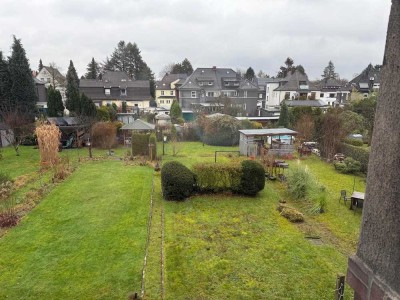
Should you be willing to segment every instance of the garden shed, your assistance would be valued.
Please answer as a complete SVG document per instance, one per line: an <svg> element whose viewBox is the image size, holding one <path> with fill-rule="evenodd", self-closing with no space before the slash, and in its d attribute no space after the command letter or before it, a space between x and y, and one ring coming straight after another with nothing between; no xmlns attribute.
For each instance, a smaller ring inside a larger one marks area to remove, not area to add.
<svg viewBox="0 0 400 300"><path fill-rule="evenodd" d="M131 133L134 132L147 133L155 130L155 125L151 124L139 119L138 119L133 122L125 125L121 127L121 129L124 133L124 145L126 146L131 144ZM128 130L129 134L126 134Z"/></svg>
<svg viewBox="0 0 400 300"><path fill-rule="evenodd" d="M286 128L274 128L272 129L259 129L239 130L240 134L240 138L239 145L241 155L256 157L262 154L271 154L279 156L284 155L292 154L294 151L294 143L297 132Z"/></svg>

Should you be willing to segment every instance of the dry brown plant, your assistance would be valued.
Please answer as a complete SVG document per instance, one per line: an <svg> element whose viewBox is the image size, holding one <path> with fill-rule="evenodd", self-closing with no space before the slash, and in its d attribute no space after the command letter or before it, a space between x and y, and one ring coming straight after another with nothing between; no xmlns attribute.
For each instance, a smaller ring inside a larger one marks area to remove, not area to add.
<svg viewBox="0 0 400 300"><path fill-rule="evenodd" d="M41 165L46 168L51 167L55 165L59 162L59 145L60 141L61 133L58 128L55 124L41 124L36 127L35 132L37 136L38 146L39 146L41 161Z"/></svg>

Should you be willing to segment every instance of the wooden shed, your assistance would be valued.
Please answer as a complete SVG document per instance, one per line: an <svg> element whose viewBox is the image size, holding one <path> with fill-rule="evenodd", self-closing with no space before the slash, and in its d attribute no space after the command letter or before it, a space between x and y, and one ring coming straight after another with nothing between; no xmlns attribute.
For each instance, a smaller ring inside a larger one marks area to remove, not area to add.
<svg viewBox="0 0 400 300"><path fill-rule="evenodd" d="M294 151L294 143L297 132L286 128L274 128L272 129L259 129L239 130L240 134L240 139L239 146L241 155L253 156L254 157L261 155L262 152L279 156L279 155L283 155L292 154Z"/></svg>

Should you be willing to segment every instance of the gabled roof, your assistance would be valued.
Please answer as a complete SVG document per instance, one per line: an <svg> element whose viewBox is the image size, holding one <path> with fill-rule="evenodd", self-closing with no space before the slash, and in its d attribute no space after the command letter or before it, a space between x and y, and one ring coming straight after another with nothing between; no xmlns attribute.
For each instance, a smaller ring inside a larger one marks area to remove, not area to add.
<svg viewBox="0 0 400 300"><path fill-rule="evenodd" d="M183 89L198 89L203 88L197 84L200 81L213 81L213 87L216 89L221 89L222 78L237 78L237 73L230 68L197 68L186 80L180 88Z"/></svg>
<svg viewBox="0 0 400 300"><path fill-rule="evenodd" d="M308 77L305 73L301 73L299 70L295 70L295 72L289 74L279 82L282 84L277 88L276 87L275 91L304 91L304 92L312 90L317 90L317 86L316 88L309 80ZM300 82L303 81L307 84L304 86L309 88L300 88Z"/></svg>
<svg viewBox="0 0 400 300"><path fill-rule="evenodd" d="M245 80L241 80L240 84L239 86L241 90L251 90L258 89L257 83L252 82L246 79Z"/></svg>
<svg viewBox="0 0 400 300"><path fill-rule="evenodd" d="M368 90L372 88L371 82L372 83L380 83L380 74L381 70L371 65L373 64L369 64L366 69L363 70L360 75L357 76L349 82L350 85L355 87L360 90Z"/></svg>
<svg viewBox="0 0 400 300"><path fill-rule="evenodd" d="M44 85L45 85L45 83L37 78L36 77L32 78L34 79L35 84Z"/></svg>
<svg viewBox="0 0 400 300"><path fill-rule="evenodd" d="M102 79L81 79L79 86L83 88L90 87L98 87L109 88L113 87L126 88L149 88L150 84L149 80L133 80L129 79L129 77L125 72L121 71L104 71L106 72L102 75Z"/></svg>
<svg viewBox="0 0 400 300"><path fill-rule="evenodd" d="M138 119L134 121L134 122L126 124L121 127L121 130L153 130L155 129L155 125L153 124L151 124L139 119Z"/></svg>
<svg viewBox="0 0 400 300"><path fill-rule="evenodd" d="M171 83L178 80L178 82L182 80L183 81L185 81L187 79L188 75L186 74L169 74L167 73L162 79L161 81L157 81L156 83L156 87L157 89L161 89L165 88L166 89L170 89L170 87Z"/></svg>
<svg viewBox="0 0 400 300"><path fill-rule="evenodd" d="M43 66L42 70L44 69L49 73L52 75L54 74L54 79L61 85L66 83L66 79L64 75L62 75L58 69L50 66ZM40 73L41 72L37 73L40 74Z"/></svg>

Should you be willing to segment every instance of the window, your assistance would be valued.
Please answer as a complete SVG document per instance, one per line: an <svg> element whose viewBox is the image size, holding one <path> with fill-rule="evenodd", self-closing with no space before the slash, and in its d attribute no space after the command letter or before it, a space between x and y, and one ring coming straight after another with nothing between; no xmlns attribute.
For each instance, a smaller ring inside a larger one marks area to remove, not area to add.
<svg viewBox="0 0 400 300"><path fill-rule="evenodd" d="M320 98L323 98L324 97L324 93L320 93Z"/></svg>
<svg viewBox="0 0 400 300"><path fill-rule="evenodd" d="M127 89L121 89L120 92L121 96L126 96L127 95L126 90Z"/></svg>
<svg viewBox="0 0 400 300"><path fill-rule="evenodd" d="M191 91L191 98L196 98L196 91Z"/></svg>
<svg viewBox="0 0 400 300"><path fill-rule="evenodd" d="M161 96L164 96L164 91L161 91Z"/></svg>
<svg viewBox="0 0 400 300"><path fill-rule="evenodd" d="M107 88L105 90L105 95L110 95L110 90L111 89Z"/></svg>
<svg viewBox="0 0 400 300"><path fill-rule="evenodd" d="M170 91L170 95L173 96L174 95L174 91Z"/></svg>
<svg viewBox="0 0 400 300"><path fill-rule="evenodd" d="M208 81L208 85L213 85L213 82L211 80L209 83Z"/></svg>
<svg viewBox="0 0 400 300"><path fill-rule="evenodd" d="M164 100L159 100L160 104L164 104Z"/></svg>
<svg viewBox="0 0 400 300"><path fill-rule="evenodd" d="M244 98L247 98L247 91L244 91Z"/></svg>
<svg viewBox="0 0 400 300"><path fill-rule="evenodd" d="M269 86L267 86L267 92L269 92Z"/></svg>
<svg viewBox="0 0 400 300"><path fill-rule="evenodd" d="M51 82L51 78L47 78L47 82L50 83Z"/></svg>
<svg viewBox="0 0 400 300"><path fill-rule="evenodd" d="M210 97L214 97L214 92L207 92L207 96Z"/></svg>
<svg viewBox="0 0 400 300"><path fill-rule="evenodd" d="M266 101L270 100L269 99L269 95L266 95Z"/></svg>
<svg viewBox="0 0 400 300"><path fill-rule="evenodd" d="M199 86L203 86L203 82L199 82L199 84L198 82Z"/></svg>
<svg viewBox="0 0 400 300"><path fill-rule="evenodd" d="M259 99L262 99L262 95L263 96L260 92L259 97Z"/></svg>
<svg viewBox="0 0 400 300"><path fill-rule="evenodd" d="M134 104L135 107L138 107L138 104Z"/></svg>
<svg viewBox="0 0 400 300"><path fill-rule="evenodd" d="M234 91L234 96L237 97L238 96L238 92L236 91Z"/></svg>
<svg viewBox="0 0 400 300"><path fill-rule="evenodd" d="M334 93L330 93L329 96L329 98L335 98L335 94Z"/></svg>
<svg viewBox="0 0 400 300"><path fill-rule="evenodd" d="M166 100L166 103L169 104L170 104L170 100Z"/></svg>

